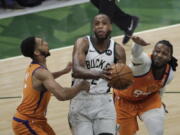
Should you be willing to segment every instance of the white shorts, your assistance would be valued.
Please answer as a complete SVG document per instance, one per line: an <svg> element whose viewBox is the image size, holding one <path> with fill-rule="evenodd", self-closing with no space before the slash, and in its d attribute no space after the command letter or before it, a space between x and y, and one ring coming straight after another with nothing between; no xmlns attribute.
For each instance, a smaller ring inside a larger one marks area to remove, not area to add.
<svg viewBox="0 0 180 135"><path fill-rule="evenodd" d="M113 135L115 134L116 122L116 116L115 109L112 97L112 95L108 94L90 95L92 94L83 93L81 93L73 99L71 101L69 115L69 121L72 127L73 135L97 135L101 133L112 133Z"/></svg>

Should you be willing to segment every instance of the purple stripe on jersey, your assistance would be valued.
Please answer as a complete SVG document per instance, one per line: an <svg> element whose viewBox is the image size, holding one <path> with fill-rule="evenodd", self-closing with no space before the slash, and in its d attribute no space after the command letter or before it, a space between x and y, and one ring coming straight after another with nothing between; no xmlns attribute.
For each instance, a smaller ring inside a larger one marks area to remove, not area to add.
<svg viewBox="0 0 180 135"><path fill-rule="evenodd" d="M28 120L24 120L14 117L13 116L13 120L18 121L16 122L20 122L25 125L28 129L31 134L32 132L32 135L39 135L30 127L29 122Z"/></svg>

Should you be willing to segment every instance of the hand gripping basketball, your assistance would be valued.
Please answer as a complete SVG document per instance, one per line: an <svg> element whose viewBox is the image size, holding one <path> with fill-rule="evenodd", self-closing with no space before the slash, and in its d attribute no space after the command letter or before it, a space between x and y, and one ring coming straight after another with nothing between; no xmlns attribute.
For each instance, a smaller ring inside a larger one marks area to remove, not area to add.
<svg viewBox="0 0 180 135"><path fill-rule="evenodd" d="M121 90L125 89L130 86L133 82L133 75L132 71L126 64L118 63L116 64L111 65L110 70L109 68L109 72L111 72L111 78L108 82L108 85L116 89Z"/></svg>

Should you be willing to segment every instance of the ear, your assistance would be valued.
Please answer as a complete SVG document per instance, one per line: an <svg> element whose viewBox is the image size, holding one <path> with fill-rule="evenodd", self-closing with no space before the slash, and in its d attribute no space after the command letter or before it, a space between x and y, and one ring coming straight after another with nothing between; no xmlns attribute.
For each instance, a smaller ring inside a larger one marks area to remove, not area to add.
<svg viewBox="0 0 180 135"><path fill-rule="evenodd" d="M40 55L40 51L39 50L35 50L34 53L35 57L36 56Z"/></svg>
<svg viewBox="0 0 180 135"><path fill-rule="evenodd" d="M112 32L112 25L110 25L110 29Z"/></svg>
<svg viewBox="0 0 180 135"><path fill-rule="evenodd" d="M152 55L154 55L155 49L152 50Z"/></svg>

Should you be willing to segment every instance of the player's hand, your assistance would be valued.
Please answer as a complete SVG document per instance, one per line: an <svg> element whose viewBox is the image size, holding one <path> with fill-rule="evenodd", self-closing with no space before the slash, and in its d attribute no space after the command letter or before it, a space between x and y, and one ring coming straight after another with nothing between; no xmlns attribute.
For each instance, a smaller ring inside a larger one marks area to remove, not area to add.
<svg viewBox="0 0 180 135"><path fill-rule="evenodd" d="M78 87L78 89L80 89L82 91L87 91L87 93L90 89L90 83L88 82L89 81L83 80L79 82L76 87Z"/></svg>
<svg viewBox="0 0 180 135"><path fill-rule="evenodd" d="M111 75L112 73L111 72L111 68L110 67L106 69L101 72L101 78L107 80L108 81L112 79Z"/></svg>
<svg viewBox="0 0 180 135"><path fill-rule="evenodd" d="M139 45L144 46L150 45L150 43L147 43L145 40L138 36L132 36L131 38L135 43Z"/></svg>
<svg viewBox="0 0 180 135"><path fill-rule="evenodd" d="M69 73L71 71L72 67L72 62L68 62L68 63L64 69L64 73Z"/></svg>

